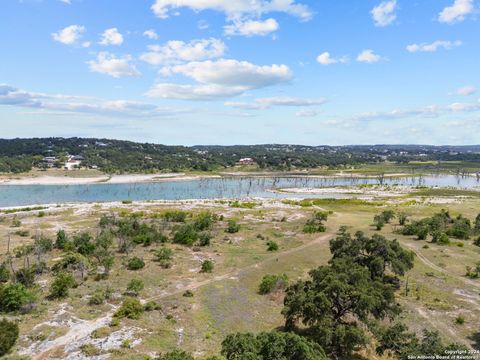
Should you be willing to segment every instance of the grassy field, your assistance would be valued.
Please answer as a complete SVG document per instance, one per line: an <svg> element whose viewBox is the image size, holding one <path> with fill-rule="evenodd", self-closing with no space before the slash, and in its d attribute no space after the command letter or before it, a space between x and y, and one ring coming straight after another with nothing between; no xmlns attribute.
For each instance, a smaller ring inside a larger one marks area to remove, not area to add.
<svg viewBox="0 0 480 360"><path fill-rule="evenodd" d="M430 216L447 207L453 215L461 214L473 220L480 211L480 200L477 196L457 198L458 193L449 190L441 193L443 198L454 197L453 201L442 204L420 201L418 195L435 197L437 193L412 193L416 202L404 197L396 203L374 198L373 203L362 201L317 201L304 207L302 203L269 201L242 207L234 207L215 201L172 203L149 202L125 204L90 204L40 209L25 209L21 212L0 214L0 252L2 261L19 246L32 243L34 238L43 235L53 239L58 230L63 229L70 235L85 231L95 234L99 231L99 218L110 213L124 218L136 213L141 221L155 221L162 225L166 235L170 237L173 227L155 216L169 210L185 210L191 220L206 209L219 217L210 231L212 235L211 245L203 247L166 243L174 254L171 268L164 269L154 260L153 251L164 245L136 246L128 255L115 252L115 264L106 280L96 281L93 273L78 281L81 285L71 290L67 298L53 301L46 298L52 278L47 272L37 277L39 300L37 308L30 314L10 316L19 321L21 337L11 358L18 358L19 354L29 355L36 359L62 357L66 354L92 352L109 353L112 359L141 359L143 355L164 352L179 347L192 352L200 358L217 353L223 338L230 332L271 330L282 326L282 294L258 295L258 285L265 274L287 274L290 280L302 279L309 270L327 262L330 258L329 241L343 224L352 232L360 230L368 234L381 233L390 239L397 238L403 246L416 252L415 266L403 280L397 295L405 310L401 315L409 326L419 332L424 328L436 329L447 339L478 348L478 319L480 315L480 281L465 277L465 267L475 265L480 259L480 247L473 245L471 240L462 241L452 240L450 245L442 246L395 233L399 226L395 219L378 233L372 225L373 215L388 208L407 214L412 220ZM123 319L119 324L111 324L112 315L121 303L128 284L133 279L142 279L145 285L138 296L143 302L154 301L161 305L161 310L146 313L137 320ZM326 233L304 234L302 230L307 219L319 208L330 212ZM109 301L101 305L89 305L89 300L96 291L111 288L113 293ZM132 271L125 266L127 259L136 256L146 261L143 269ZM49 267L58 262L63 255L59 250L53 250L43 257ZM200 273L200 264L208 258L216 264L212 273ZM232 234L225 232L229 220L236 220L241 230ZM279 245L279 251L267 251L267 243L271 239ZM25 260L13 257L13 267L20 268ZM463 324L456 323L459 316L465 320Z"/></svg>

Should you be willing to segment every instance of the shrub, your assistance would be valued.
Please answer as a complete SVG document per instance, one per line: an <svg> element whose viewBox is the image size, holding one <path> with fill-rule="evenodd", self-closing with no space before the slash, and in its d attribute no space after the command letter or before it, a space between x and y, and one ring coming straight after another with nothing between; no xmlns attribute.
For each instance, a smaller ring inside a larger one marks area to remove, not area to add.
<svg viewBox="0 0 480 360"><path fill-rule="evenodd" d="M270 251L278 251L279 247L279 245L274 241L268 241L267 244L267 250Z"/></svg>
<svg viewBox="0 0 480 360"><path fill-rule="evenodd" d="M68 241L67 236L64 230L60 230L57 232L55 244L55 248L64 250L66 245Z"/></svg>
<svg viewBox="0 0 480 360"><path fill-rule="evenodd" d="M89 300L89 304L92 305L99 305L103 304L106 299L106 297L105 292L101 290L96 290L91 296Z"/></svg>
<svg viewBox="0 0 480 360"><path fill-rule="evenodd" d="M43 235L41 235L37 240L36 238L34 245L38 252L45 253L50 251L53 250L54 245L52 240L48 238Z"/></svg>
<svg viewBox="0 0 480 360"><path fill-rule="evenodd" d="M183 297L190 297L190 298L194 296L193 292L191 290L187 290L183 293Z"/></svg>
<svg viewBox="0 0 480 360"><path fill-rule="evenodd" d="M204 211L206 212L202 212L197 215L194 222L194 226L196 230L201 231L207 230L211 228L216 220L216 215L215 215L208 211Z"/></svg>
<svg viewBox="0 0 480 360"><path fill-rule="evenodd" d="M80 346L80 348L81 352L87 357L92 357L97 356L101 354L101 350L91 344L84 344Z"/></svg>
<svg viewBox="0 0 480 360"><path fill-rule="evenodd" d="M455 322L458 325L463 325L465 322L465 318L461 315L460 315L456 317Z"/></svg>
<svg viewBox="0 0 480 360"><path fill-rule="evenodd" d="M235 233L239 232L240 228L240 225L234 220L228 220L227 227L225 231L228 233Z"/></svg>
<svg viewBox="0 0 480 360"><path fill-rule="evenodd" d="M211 241L212 236L210 234L206 233L202 233L199 238L199 245L202 246L209 246Z"/></svg>
<svg viewBox="0 0 480 360"><path fill-rule="evenodd" d="M280 275L268 274L263 277L259 287L259 294L263 295L268 294L278 289L282 289L286 287L288 283L288 278L286 274Z"/></svg>
<svg viewBox="0 0 480 360"><path fill-rule="evenodd" d="M137 296L141 290L142 291L144 288L144 284L142 280L138 279L133 279L128 283L127 288L127 293Z"/></svg>
<svg viewBox="0 0 480 360"><path fill-rule="evenodd" d="M473 242L473 243L475 246L479 246L480 248L480 237L476 238Z"/></svg>
<svg viewBox="0 0 480 360"><path fill-rule="evenodd" d="M144 311L148 311L161 310L162 308L162 306L156 302L154 301L148 301L144 306Z"/></svg>
<svg viewBox="0 0 480 360"><path fill-rule="evenodd" d="M92 243L93 237L88 233L85 232L78 235L74 236L73 242L77 252L83 255L87 256L92 255L95 250L95 244Z"/></svg>
<svg viewBox="0 0 480 360"><path fill-rule="evenodd" d="M141 269L145 267L145 263L143 259L137 257L133 257L128 260L127 267L129 270L133 270L133 271Z"/></svg>
<svg viewBox="0 0 480 360"><path fill-rule="evenodd" d="M158 263L159 261L160 266L164 268L169 268L171 265L171 261L173 257L173 250L170 249L165 247L162 247L155 252L155 259Z"/></svg>
<svg viewBox="0 0 480 360"><path fill-rule="evenodd" d="M32 291L28 289L21 283L14 284L10 284L0 285L0 312L11 312L20 310L23 306L35 301L35 297Z"/></svg>
<svg viewBox="0 0 480 360"><path fill-rule="evenodd" d="M5 262L1 264L0 265L0 283L4 283L8 281L10 278L10 272Z"/></svg>
<svg viewBox="0 0 480 360"><path fill-rule="evenodd" d="M311 233L309 234L320 232L325 232L326 230L326 226L322 222L327 221L328 217L328 213L327 212L319 211L320 212L315 212L312 216L312 218L308 220L307 221L304 226L303 231L305 233Z"/></svg>
<svg viewBox="0 0 480 360"><path fill-rule="evenodd" d="M176 243L185 245L190 246L192 245L198 240L199 236L195 229L192 225L188 224L190 225L183 225L175 229L173 240L175 244Z"/></svg>
<svg viewBox="0 0 480 360"><path fill-rule="evenodd" d="M118 319L123 318L128 318L136 320L140 318L144 311L144 308L138 299L128 297L123 300L123 301L121 306L113 316Z"/></svg>
<svg viewBox="0 0 480 360"><path fill-rule="evenodd" d="M168 211L164 212L161 216L167 221L172 222L185 222L188 213L179 210L175 210L173 211Z"/></svg>
<svg viewBox="0 0 480 360"><path fill-rule="evenodd" d="M206 273L210 273L212 272L214 268L214 264L213 261L209 260L204 260L201 265L201 272Z"/></svg>
<svg viewBox="0 0 480 360"><path fill-rule="evenodd" d="M1 357L8 353L12 348L17 340L19 336L19 331L18 324L7 320L3 318L0 322L0 357Z"/></svg>
<svg viewBox="0 0 480 360"><path fill-rule="evenodd" d="M77 285L72 274L68 272L61 272L56 275L54 280L51 285L49 297L52 299L64 298L68 296L69 289Z"/></svg>
<svg viewBox="0 0 480 360"><path fill-rule="evenodd" d="M193 356L190 354L180 350L174 350L174 351L167 353L157 358L159 360L194 360Z"/></svg>

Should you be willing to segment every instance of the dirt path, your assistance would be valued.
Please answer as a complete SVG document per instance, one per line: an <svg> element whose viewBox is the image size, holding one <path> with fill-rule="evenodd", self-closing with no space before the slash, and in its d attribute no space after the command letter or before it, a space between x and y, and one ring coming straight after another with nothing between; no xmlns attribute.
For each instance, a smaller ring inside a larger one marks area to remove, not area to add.
<svg viewBox="0 0 480 360"><path fill-rule="evenodd" d="M142 300L145 301L157 300L171 296L177 295L183 293L187 290L194 290L212 283L225 280L231 277L238 276L254 269L257 269L268 263L277 261L276 259L285 257L294 253L327 241L333 237L335 233L330 233L320 236L312 241L294 248L289 249L281 253L261 261L233 271L202 281L195 281L181 288L171 291L167 291L159 295ZM104 316L96 319L79 323L72 326L66 334L53 340L42 343L37 349L35 354L29 354L33 360L40 360L49 359L49 354L61 347L89 336L95 330L109 324L115 311L112 310Z"/></svg>

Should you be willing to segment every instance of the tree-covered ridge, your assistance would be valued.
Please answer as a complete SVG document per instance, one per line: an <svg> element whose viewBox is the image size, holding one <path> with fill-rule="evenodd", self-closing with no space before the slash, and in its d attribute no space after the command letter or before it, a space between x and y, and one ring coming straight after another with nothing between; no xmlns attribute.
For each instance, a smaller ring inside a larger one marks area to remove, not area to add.
<svg viewBox="0 0 480 360"><path fill-rule="evenodd" d="M461 161L480 162L480 146L455 147L451 146L391 145L357 146L314 146L270 144L262 145L227 146L168 146L158 144L106 139L84 138L34 138L30 139L0 139L0 172L17 173L28 171L34 166L39 166L44 157L52 156L65 161L67 155L81 155L84 159L81 166L98 168L105 172L149 172L194 170L209 171L223 169L234 166L242 159L252 159L260 169L275 170L310 169L321 167L328 167L332 168L362 164L373 164L388 161L399 163L407 163L411 161Z"/></svg>

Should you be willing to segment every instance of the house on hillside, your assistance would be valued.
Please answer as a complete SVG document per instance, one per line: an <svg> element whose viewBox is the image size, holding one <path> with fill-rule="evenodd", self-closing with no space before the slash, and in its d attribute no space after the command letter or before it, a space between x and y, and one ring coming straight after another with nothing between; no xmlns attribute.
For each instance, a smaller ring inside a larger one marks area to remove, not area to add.
<svg viewBox="0 0 480 360"><path fill-rule="evenodd" d="M246 158L241 158L237 163L237 165L255 165L256 163L254 159L248 157Z"/></svg>

